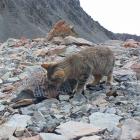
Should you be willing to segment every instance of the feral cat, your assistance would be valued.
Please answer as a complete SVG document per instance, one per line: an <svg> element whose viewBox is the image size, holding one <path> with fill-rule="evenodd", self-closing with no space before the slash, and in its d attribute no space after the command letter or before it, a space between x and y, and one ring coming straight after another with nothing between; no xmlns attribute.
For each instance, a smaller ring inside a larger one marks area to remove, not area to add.
<svg viewBox="0 0 140 140"><path fill-rule="evenodd" d="M77 53L71 55L67 57L62 61L57 63L44 64L40 65L47 70L48 81L49 85L48 86L59 88L61 84L65 81L69 79L76 79L77 81L77 93L81 93L87 80L91 74L94 76L94 80L92 84L94 85L99 84L100 81L103 76L107 76L107 83L110 84L111 84L113 68L114 66L115 58L113 53L108 47L104 47L98 46L97 47L87 48Z"/></svg>

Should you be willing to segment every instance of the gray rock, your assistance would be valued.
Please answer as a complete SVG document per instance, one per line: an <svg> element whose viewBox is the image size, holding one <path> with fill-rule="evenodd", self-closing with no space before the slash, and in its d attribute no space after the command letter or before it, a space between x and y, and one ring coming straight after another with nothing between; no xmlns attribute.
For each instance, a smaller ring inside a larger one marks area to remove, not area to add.
<svg viewBox="0 0 140 140"><path fill-rule="evenodd" d="M119 69L115 70L114 71L114 80L118 82L132 81L135 81L136 80L136 76L134 72L130 69L124 69L118 70Z"/></svg>
<svg viewBox="0 0 140 140"><path fill-rule="evenodd" d="M12 116L4 125L9 127L18 128L16 127L24 128L29 124L27 123L31 120L31 116L25 115L16 114Z"/></svg>
<svg viewBox="0 0 140 140"><path fill-rule="evenodd" d="M80 49L79 47L78 49L76 45L73 45L71 46L67 48L66 48L65 52L61 53L60 56L66 56L72 54L70 53L75 53L81 50Z"/></svg>
<svg viewBox="0 0 140 140"><path fill-rule="evenodd" d="M42 140L71 140L65 137L65 136L53 134L54 133L41 133L39 134Z"/></svg>
<svg viewBox="0 0 140 140"><path fill-rule="evenodd" d="M11 82L15 82L21 80L17 77L10 77L12 78L8 78L7 81L8 82L13 83Z"/></svg>
<svg viewBox="0 0 140 140"><path fill-rule="evenodd" d="M72 106L70 103L66 102L62 102L60 105L60 111L59 109L60 113L70 114L69 113L71 112Z"/></svg>
<svg viewBox="0 0 140 140"><path fill-rule="evenodd" d="M22 73L18 76L21 80L22 80L27 77L28 77L28 72L24 72Z"/></svg>
<svg viewBox="0 0 140 140"><path fill-rule="evenodd" d="M62 101L68 101L70 97L69 95L59 95L59 100Z"/></svg>
<svg viewBox="0 0 140 140"><path fill-rule="evenodd" d="M6 80L12 75L12 72L10 71L8 72L6 72L1 78L1 79Z"/></svg>
<svg viewBox="0 0 140 140"><path fill-rule="evenodd" d="M116 114L116 108L112 108L114 107L110 108L107 108L106 112L104 113Z"/></svg>
<svg viewBox="0 0 140 140"><path fill-rule="evenodd" d="M32 118L32 122L35 122L37 124L35 125L42 129L47 125L46 119L45 119L44 115L40 112L36 112L38 111L34 112L34 114Z"/></svg>
<svg viewBox="0 0 140 140"><path fill-rule="evenodd" d="M63 135L69 138L70 139L76 138L79 137L88 135L97 133L102 131L104 129L101 129L97 128L92 125L87 123L79 122L70 121L65 123L64 123L57 127L56 132L61 134L62 135Z"/></svg>
<svg viewBox="0 0 140 140"><path fill-rule="evenodd" d="M25 129L26 128L23 128L17 127L14 133L16 137L19 137L23 136Z"/></svg>
<svg viewBox="0 0 140 140"><path fill-rule="evenodd" d="M85 103L86 101L86 99L84 95L80 94L75 94L74 97L69 101L74 105L81 105Z"/></svg>
<svg viewBox="0 0 140 140"><path fill-rule="evenodd" d="M0 112L3 111L4 111L5 107L4 105L0 104Z"/></svg>
<svg viewBox="0 0 140 140"><path fill-rule="evenodd" d="M117 127L116 126L113 130L111 138L113 139L111 140L116 140L120 137L121 133L121 128Z"/></svg>
<svg viewBox="0 0 140 140"><path fill-rule="evenodd" d="M80 111L81 111L86 114L89 110L93 109L93 106L90 104L85 104L87 105L83 105L80 107Z"/></svg>
<svg viewBox="0 0 140 140"><path fill-rule="evenodd" d="M65 116L66 115L57 114L53 115L58 119L64 118Z"/></svg>
<svg viewBox="0 0 140 140"><path fill-rule="evenodd" d="M46 112L46 114L44 113L39 112L41 111L37 112L38 111L34 112L34 114L31 120L32 120L32 122L30 126L28 127L30 128L34 131L37 132L35 131L40 131L45 130L45 132L49 132L47 131L52 130L54 129L59 125L60 121L56 118L53 116L53 117L50 115L48 113L48 116ZM32 127L37 127L35 129Z"/></svg>
<svg viewBox="0 0 140 140"><path fill-rule="evenodd" d="M138 121L133 119L130 119L126 120L123 124L121 133L120 138L120 140L139 140L140 138L140 121Z"/></svg>
<svg viewBox="0 0 140 140"><path fill-rule="evenodd" d="M51 41L52 43L60 45L58 44L61 44L63 42L63 38L61 37L53 37L53 39Z"/></svg>
<svg viewBox="0 0 140 140"><path fill-rule="evenodd" d="M53 107L54 106L58 107L59 101L56 99L52 99L54 98L51 99L47 99L42 102L41 102L37 104L36 103L36 108L39 109L43 107L44 108L45 107L49 109Z"/></svg>
<svg viewBox="0 0 140 140"><path fill-rule="evenodd" d="M5 43L4 47L5 46L10 47L13 47L16 43L18 40L13 38L9 38Z"/></svg>
<svg viewBox="0 0 140 140"><path fill-rule="evenodd" d="M90 136L81 138L80 140L99 140L103 139L99 136L98 136L94 135L96 136Z"/></svg>
<svg viewBox="0 0 140 140"><path fill-rule="evenodd" d="M1 80L0 78L0 84L4 83L3 82L2 78Z"/></svg>
<svg viewBox="0 0 140 140"><path fill-rule="evenodd" d="M13 136L13 134L15 130L15 128L14 127L4 126L1 125L0 128L0 139L3 140L19 140L17 138Z"/></svg>
<svg viewBox="0 0 140 140"><path fill-rule="evenodd" d="M67 45L75 44L78 45L84 45L93 46L94 44L93 43L82 38L77 38L72 36L68 36L64 38L64 44Z"/></svg>
<svg viewBox="0 0 140 140"><path fill-rule="evenodd" d="M35 110L36 112L35 107L35 105L30 105L30 106L22 108L20 108L21 113L24 115L28 115L32 116L34 112Z"/></svg>
<svg viewBox="0 0 140 140"><path fill-rule="evenodd" d="M33 125L31 125L26 128L31 131L36 134L36 133L40 133L42 130L42 128L37 127Z"/></svg>
<svg viewBox="0 0 140 140"><path fill-rule="evenodd" d="M94 113L90 116L89 115L90 124L94 124L92 125L98 128L106 129L106 128L110 131L112 131L114 128L115 126L116 128L119 123L119 120L123 117L118 116L114 114L111 114L105 113L96 112Z"/></svg>

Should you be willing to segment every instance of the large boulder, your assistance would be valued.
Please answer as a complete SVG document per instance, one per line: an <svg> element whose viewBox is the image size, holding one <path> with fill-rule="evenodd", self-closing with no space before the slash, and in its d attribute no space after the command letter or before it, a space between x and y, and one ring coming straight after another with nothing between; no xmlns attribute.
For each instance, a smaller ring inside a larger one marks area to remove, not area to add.
<svg viewBox="0 0 140 140"><path fill-rule="evenodd" d="M57 36L61 37L65 37L71 35L73 36L77 34L76 33L74 30L73 26L72 26L67 23L65 22L67 21L61 20L57 22L53 27L48 34L47 39L49 41L50 41L54 38L52 37L59 37Z"/></svg>

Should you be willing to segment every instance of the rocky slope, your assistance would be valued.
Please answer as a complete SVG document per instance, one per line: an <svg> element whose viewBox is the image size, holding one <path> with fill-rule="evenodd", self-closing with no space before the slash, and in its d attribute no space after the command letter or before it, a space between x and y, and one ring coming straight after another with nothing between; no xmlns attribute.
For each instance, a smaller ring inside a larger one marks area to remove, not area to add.
<svg viewBox="0 0 140 140"><path fill-rule="evenodd" d="M84 10L80 7L80 3L79 0L26 0L1 0L0 3L0 40L3 41L7 40L9 38L20 38L24 36L28 38L44 37L50 29L53 24L58 20L60 19L64 19L70 23L73 24L76 30L79 34L82 37L94 42L102 42L106 40L111 39L113 38L113 34L104 28L97 22L93 20L90 16L86 14Z"/></svg>
<svg viewBox="0 0 140 140"><path fill-rule="evenodd" d="M99 85L95 87L87 87L87 88L84 94L77 94L73 95L69 94L65 91L63 94L59 94L57 98L46 99L36 104L31 103L30 100L18 100L15 104L11 104L10 99L13 98L20 93L18 89L27 89L29 87L34 87L30 89L35 93L34 96L36 98L40 97L42 92L40 82L43 77L45 73L40 66L40 63L48 61L58 61L64 59L64 57L73 52L76 52L87 47L93 47L92 43L80 38L68 36L63 39L56 38L49 42L42 38L33 40L29 39L20 40L16 39L10 39L2 44L0 46L0 125L0 138L3 139L18 140L19 138L22 140L47 140L45 139L54 140L131 140L140 140L140 94L139 90L140 86L140 45L132 49L130 45L128 48L123 47L124 42L111 40L104 43L103 46L107 46L114 51L116 58L115 66L113 74L114 79L112 89L109 89L103 82ZM24 90L23 94L25 95L26 99L33 99L29 95L28 91ZM14 109L15 105L24 105L26 104L31 104L31 105ZM133 66L134 72L132 69Z"/></svg>

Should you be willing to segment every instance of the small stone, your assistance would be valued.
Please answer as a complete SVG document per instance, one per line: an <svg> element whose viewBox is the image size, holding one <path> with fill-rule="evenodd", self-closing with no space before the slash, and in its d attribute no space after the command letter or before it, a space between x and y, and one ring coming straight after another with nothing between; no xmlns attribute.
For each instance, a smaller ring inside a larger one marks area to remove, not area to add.
<svg viewBox="0 0 140 140"><path fill-rule="evenodd" d="M10 71L8 72L6 72L1 78L1 79L6 80L12 75L12 72Z"/></svg>
<svg viewBox="0 0 140 140"><path fill-rule="evenodd" d="M33 115L35 107L34 105L30 105L32 106L23 107L25 108L20 108L20 112L21 111L23 115Z"/></svg>
<svg viewBox="0 0 140 140"><path fill-rule="evenodd" d="M15 45L18 41L18 40L13 38L9 38L5 43L5 46L10 47L16 46Z"/></svg>
<svg viewBox="0 0 140 140"><path fill-rule="evenodd" d="M105 113L116 114L116 109L112 107L113 108L108 108Z"/></svg>
<svg viewBox="0 0 140 140"><path fill-rule="evenodd" d="M79 47L78 49L76 45L73 45L73 46L66 48L65 52L63 52L59 55L61 56L65 57L63 56L67 57L65 56L72 54L70 53L74 53L80 51Z"/></svg>
<svg viewBox="0 0 140 140"><path fill-rule="evenodd" d="M33 125L29 126L28 125L28 130L36 134L41 132L43 130L41 128L37 127L36 127Z"/></svg>
<svg viewBox="0 0 140 140"><path fill-rule="evenodd" d="M60 135L58 135L51 133L41 133L39 134L42 140L70 140L64 136Z"/></svg>
<svg viewBox="0 0 140 140"><path fill-rule="evenodd" d="M24 73L21 73L18 77L22 80L26 78L27 76L28 78L28 73L26 72L22 72Z"/></svg>
<svg viewBox="0 0 140 140"><path fill-rule="evenodd" d="M17 77L11 77L13 78L8 78L7 81L11 83L14 82L21 80Z"/></svg>
<svg viewBox="0 0 140 140"><path fill-rule="evenodd" d="M66 102L62 103L61 102L60 112L67 114L70 113L72 106L70 103Z"/></svg>
<svg viewBox="0 0 140 140"><path fill-rule="evenodd" d="M54 37L51 42L55 44L59 44L58 45L62 43L63 42L63 38L61 37Z"/></svg>
<svg viewBox="0 0 140 140"><path fill-rule="evenodd" d="M55 114L57 115L53 115L58 119L60 119L64 117L64 115L59 114Z"/></svg>
<svg viewBox="0 0 140 140"><path fill-rule="evenodd" d="M105 107L109 104L108 103L105 99L105 96L100 96L98 97L97 98L97 99L92 101L92 104L95 105L99 106L100 107Z"/></svg>
<svg viewBox="0 0 140 140"><path fill-rule="evenodd" d="M16 137L20 137L23 136L25 129L26 128L23 128L17 127L14 134L15 134Z"/></svg>
<svg viewBox="0 0 140 140"><path fill-rule="evenodd" d="M59 100L62 101L68 101L70 97L69 95L59 95Z"/></svg>
<svg viewBox="0 0 140 140"><path fill-rule="evenodd" d="M78 140L101 140L101 137L99 136L95 136L97 135L94 136L84 137Z"/></svg>
<svg viewBox="0 0 140 140"><path fill-rule="evenodd" d="M6 88L5 86L3 90L2 88L2 92L9 92L13 90L14 88L14 86L12 85L7 85Z"/></svg>
<svg viewBox="0 0 140 140"><path fill-rule="evenodd" d="M84 95L80 94L75 94L73 98L71 99L71 103L74 105L81 105L85 103L86 101L86 99Z"/></svg>
<svg viewBox="0 0 140 140"><path fill-rule="evenodd" d="M116 128L119 123L119 119L120 121L121 117L114 114L105 113L95 112L96 113L91 113L93 114L89 116L90 124L94 124L92 125L98 128L106 129L106 128L110 131L112 131L114 128L115 126Z"/></svg>
<svg viewBox="0 0 140 140"><path fill-rule="evenodd" d="M132 70L128 69L130 70L124 69L120 69L122 70L114 70L113 74L114 72L114 79L115 81L120 83L121 82L132 81L136 80L136 78L135 74Z"/></svg>
<svg viewBox="0 0 140 140"><path fill-rule="evenodd" d="M114 127L112 134L112 138L113 140L117 140L120 136L121 132L121 128L119 128L119 126L115 128Z"/></svg>
<svg viewBox="0 0 140 140"><path fill-rule="evenodd" d="M46 49L39 49L35 51L34 50L33 55L34 55L38 57L44 57L47 53L48 50Z"/></svg>
<svg viewBox="0 0 140 140"><path fill-rule="evenodd" d="M35 136L26 138L22 138L21 140L42 140L40 136L39 135Z"/></svg>
<svg viewBox="0 0 140 140"><path fill-rule="evenodd" d="M1 104L0 105L0 112L4 110L5 108L5 106Z"/></svg>
<svg viewBox="0 0 140 140"><path fill-rule="evenodd" d="M4 83L3 82L2 78L1 80L0 78L0 84Z"/></svg>
<svg viewBox="0 0 140 140"><path fill-rule="evenodd" d="M46 120L42 113L40 112L35 111L33 116L32 119L36 124L37 127L38 125L38 127L43 129L47 124Z"/></svg>

